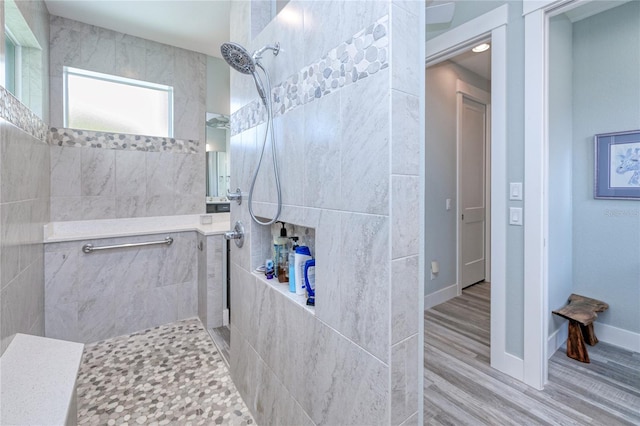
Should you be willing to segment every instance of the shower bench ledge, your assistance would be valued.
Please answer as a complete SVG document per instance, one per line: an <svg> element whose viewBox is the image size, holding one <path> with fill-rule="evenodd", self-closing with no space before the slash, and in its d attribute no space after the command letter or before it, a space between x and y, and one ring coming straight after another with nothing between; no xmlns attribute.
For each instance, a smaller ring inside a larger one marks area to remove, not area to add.
<svg viewBox="0 0 640 426"><path fill-rule="evenodd" d="M201 224L201 215L183 215L148 217L132 218L106 219L74 221L52 222L44 225L44 243L48 243L92 239L161 234L175 232L185 232L194 231L206 236L211 235L221 235L230 230L230 213L220 213L211 215L205 215L210 217L211 223Z"/></svg>
<svg viewBox="0 0 640 426"><path fill-rule="evenodd" d="M77 425L76 380L82 357L84 345L77 343L17 333L0 359L0 379L2 383L0 394L2 405L0 412L0 425Z"/></svg>

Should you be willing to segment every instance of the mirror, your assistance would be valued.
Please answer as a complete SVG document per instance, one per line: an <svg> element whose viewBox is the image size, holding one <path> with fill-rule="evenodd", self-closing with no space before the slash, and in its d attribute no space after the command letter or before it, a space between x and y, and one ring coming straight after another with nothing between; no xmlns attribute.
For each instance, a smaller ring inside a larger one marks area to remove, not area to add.
<svg viewBox="0 0 640 426"><path fill-rule="evenodd" d="M206 143L206 191L207 203L227 202L226 195L229 188L230 175L229 170L229 156L228 156L230 140L229 123L229 117L225 115L216 113L207 113L205 125Z"/></svg>

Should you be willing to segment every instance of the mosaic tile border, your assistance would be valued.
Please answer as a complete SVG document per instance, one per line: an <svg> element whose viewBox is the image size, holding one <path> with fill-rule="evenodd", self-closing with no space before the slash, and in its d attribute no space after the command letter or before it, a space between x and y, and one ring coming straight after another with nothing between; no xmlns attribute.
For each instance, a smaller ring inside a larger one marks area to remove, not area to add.
<svg viewBox="0 0 640 426"><path fill-rule="evenodd" d="M47 142L51 145L55 145L65 147L79 147L151 152L165 152L191 154L199 154L199 140L184 140L172 138L116 133L63 128L51 128L48 135Z"/></svg>
<svg viewBox="0 0 640 426"><path fill-rule="evenodd" d="M281 116L296 108L365 78L389 67L389 16L385 16L358 32L349 39L330 51L316 62L305 67L272 89L272 94L274 117ZM231 115L231 135L235 135L260 124L267 120L266 110L259 99L246 105Z"/></svg>
<svg viewBox="0 0 640 426"><path fill-rule="evenodd" d="M47 137L48 127L45 122L26 106L16 98L5 88L0 85L0 117L11 123L41 141L46 143Z"/></svg>

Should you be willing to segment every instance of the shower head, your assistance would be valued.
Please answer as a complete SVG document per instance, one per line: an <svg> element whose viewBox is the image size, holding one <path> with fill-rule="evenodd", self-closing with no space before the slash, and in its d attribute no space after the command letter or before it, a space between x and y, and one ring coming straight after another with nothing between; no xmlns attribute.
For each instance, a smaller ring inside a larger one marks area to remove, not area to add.
<svg viewBox="0 0 640 426"><path fill-rule="evenodd" d="M273 45L266 45L255 51L252 56L243 46L236 43L230 42L226 42L221 45L221 53L225 61L236 70L245 74L251 74L255 72L256 65L260 64L260 59L262 59L262 54L267 50L272 50L274 56L278 55L280 48L280 44L276 43Z"/></svg>
<svg viewBox="0 0 640 426"><path fill-rule="evenodd" d="M244 74L251 74L255 73L255 66L256 64L254 60L247 50L239 44L231 42L227 42L222 44L220 48L224 60L234 69Z"/></svg>
<svg viewBox="0 0 640 426"><path fill-rule="evenodd" d="M271 45L267 45L256 51L252 55L242 46L236 43L230 42L226 42L221 45L220 50L225 61L233 68L241 73L251 75L255 82L257 91L265 106L267 106L267 95L261 80L256 71L256 67L262 69L268 80L268 74L260 62L263 53L267 50L272 50L274 56L278 55L280 48L280 44Z"/></svg>

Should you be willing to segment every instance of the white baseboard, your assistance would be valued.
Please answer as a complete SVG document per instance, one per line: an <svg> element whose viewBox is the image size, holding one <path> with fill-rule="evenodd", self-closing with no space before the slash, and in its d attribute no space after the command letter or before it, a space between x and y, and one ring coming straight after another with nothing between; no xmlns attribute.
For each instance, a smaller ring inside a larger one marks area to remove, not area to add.
<svg viewBox="0 0 640 426"><path fill-rule="evenodd" d="M229 311L228 309L224 309L223 312L223 326L229 326L229 320L230 316L229 315Z"/></svg>
<svg viewBox="0 0 640 426"><path fill-rule="evenodd" d="M628 350L635 352L640 352L640 333L636 333L605 324L596 322L594 324L594 331L599 341L619 347ZM547 355L549 359L568 339L568 332L567 321L561 327L549 336L548 341L548 348Z"/></svg>
<svg viewBox="0 0 640 426"><path fill-rule="evenodd" d="M424 310L427 310L437 305L445 302L452 298L457 297L457 283L449 286L430 294L426 295L425 294Z"/></svg>
<svg viewBox="0 0 640 426"><path fill-rule="evenodd" d="M547 350L547 359L550 359L557 350L565 343L568 338L568 330L567 321L565 321L557 330L550 335L548 339Z"/></svg>
<svg viewBox="0 0 640 426"><path fill-rule="evenodd" d="M596 321L594 324L594 330L599 341L603 342L635 352L640 352L640 333L636 333L631 331L622 329L605 324L601 324Z"/></svg>

